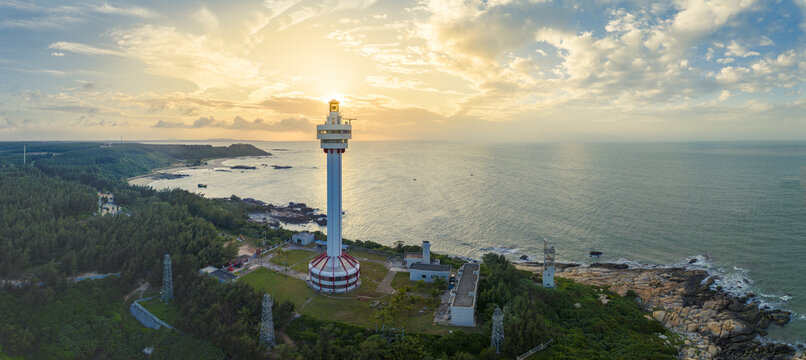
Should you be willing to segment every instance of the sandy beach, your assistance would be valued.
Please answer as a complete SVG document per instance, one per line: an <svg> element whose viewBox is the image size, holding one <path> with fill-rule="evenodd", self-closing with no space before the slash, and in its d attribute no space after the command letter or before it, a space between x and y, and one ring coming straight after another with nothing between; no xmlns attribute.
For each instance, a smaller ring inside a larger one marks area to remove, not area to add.
<svg viewBox="0 0 806 360"><path fill-rule="evenodd" d="M135 186L147 186L154 181L158 179L159 174L173 174L181 170L194 169L211 169L223 167L228 167L222 164L225 161L236 158L219 158L215 159L206 160L204 165L200 165L192 166L182 162L174 164L168 167L154 169L148 174L132 177L128 179L128 184Z"/></svg>

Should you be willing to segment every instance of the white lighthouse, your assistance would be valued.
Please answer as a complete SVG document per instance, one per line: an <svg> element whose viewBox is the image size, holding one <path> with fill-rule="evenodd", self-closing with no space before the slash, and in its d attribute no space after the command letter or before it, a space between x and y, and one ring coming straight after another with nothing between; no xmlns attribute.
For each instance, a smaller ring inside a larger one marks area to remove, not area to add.
<svg viewBox="0 0 806 360"><path fill-rule="evenodd" d="M314 258L309 264L308 284L313 288L324 292L343 293L357 288L360 284L360 264L356 259L342 251L342 155L348 147L348 139L351 139L351 124L343 119L339 111L339 102L332 99L329 103L330 110L325 123L317 126L317 137L321 142L321 147L327 155L327 251Z"/></svg>

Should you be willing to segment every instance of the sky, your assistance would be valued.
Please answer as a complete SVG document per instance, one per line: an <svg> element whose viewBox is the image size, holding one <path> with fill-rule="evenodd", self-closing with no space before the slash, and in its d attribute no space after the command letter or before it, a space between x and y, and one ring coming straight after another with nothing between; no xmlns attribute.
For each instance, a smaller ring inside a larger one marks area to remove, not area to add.
<svg viewBox="0 0 806 360"><path fill-rule="evenodd" d="M464 0L376 1L372 0L162 1L81 1L69 2L0 0L0 140L173 140L178 139L315 140L315 125L324 121L331 97L342 101L341 114L355 119L353 140L433 140L490 142L596 141L806 140L806 0L712 0L634 1Z"/></svg>

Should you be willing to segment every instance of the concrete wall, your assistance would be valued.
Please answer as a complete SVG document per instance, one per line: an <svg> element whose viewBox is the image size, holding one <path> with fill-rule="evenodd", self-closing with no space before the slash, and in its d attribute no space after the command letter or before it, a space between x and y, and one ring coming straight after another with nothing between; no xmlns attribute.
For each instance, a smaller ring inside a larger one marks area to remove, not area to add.
<svg viewBox="0 0 806 360"><path fill-rule="evenodd" d="M143 325L148 328L157 330L161 327L165 327L170 329L174 329L173 328L143 307L139 302L151 299L152 297L143 299L137 300L130 306L130 313Z"/></svg>
<svg viewBox="0 0 806 360"><path fill-rule="evenodd" d="M474 315L474 311L473 307L457 307L451 306L451 324L457 326L475 326Z"/></svg>
<svg viewBox="0 0 806 360"><path fill-rule="evenodd" d="M410 281L417 281L422 280L426 282L433 282L436 277L441 277L447 281L450 275L450 272L429 271L413 269L410 269ZM425 278L422 278L424 274Z"/></svg>
<svg viewBox="0 0 806 360"><path fill-rule="evenodd" d="M423 259L419 258L405 258L406 268L410 268L411 266L412 265L416 263L421 263Z"/></svg>
<svg viewBox="0 0 806 360"><path fill-rule="evenodd" d="M549 266L543 271L542 276L543 287L549 288L553 288L555 287L554 278L554 273L555 271L554 266Z"/></svg>

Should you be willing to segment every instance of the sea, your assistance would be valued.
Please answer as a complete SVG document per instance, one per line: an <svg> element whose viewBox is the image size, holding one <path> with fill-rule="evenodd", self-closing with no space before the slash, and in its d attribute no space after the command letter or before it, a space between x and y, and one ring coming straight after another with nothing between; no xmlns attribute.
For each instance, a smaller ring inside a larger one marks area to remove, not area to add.
<svg viewBox="0 0 806 360"><path fill-rule="evenodd" d="M556 247L559 262L623 262L637 267L682 266L707 270L719 277L718 285L735 294L751 292L765 305L793 312L793 321L784 327L772 326L766 339L798 343L806 342L806 142L594 143L492 144L441 142L386 142L352 141L343 158L343 237L391 245L395 240L415 245L429 239L433 251L479 259L485 252L496 252L517 260L524 255L540 262L544 240ZM188 169L177 171L191 176L170 180L156 180L149 184L156 189L181 188L211 197L248 197L275 204L302 202L326 212L326 159L317 142L249 142L273 155L266 157L248 157L226 160L219 169ZM256 166L256 170L232 170L225 167L237 165ZM327 231L325 227L311 225L291 228ZM223 146L235 142L195 142ZM602 251L601 257L590 258L589 251ZM292 167L275 169L272 165Z"/></svg>

